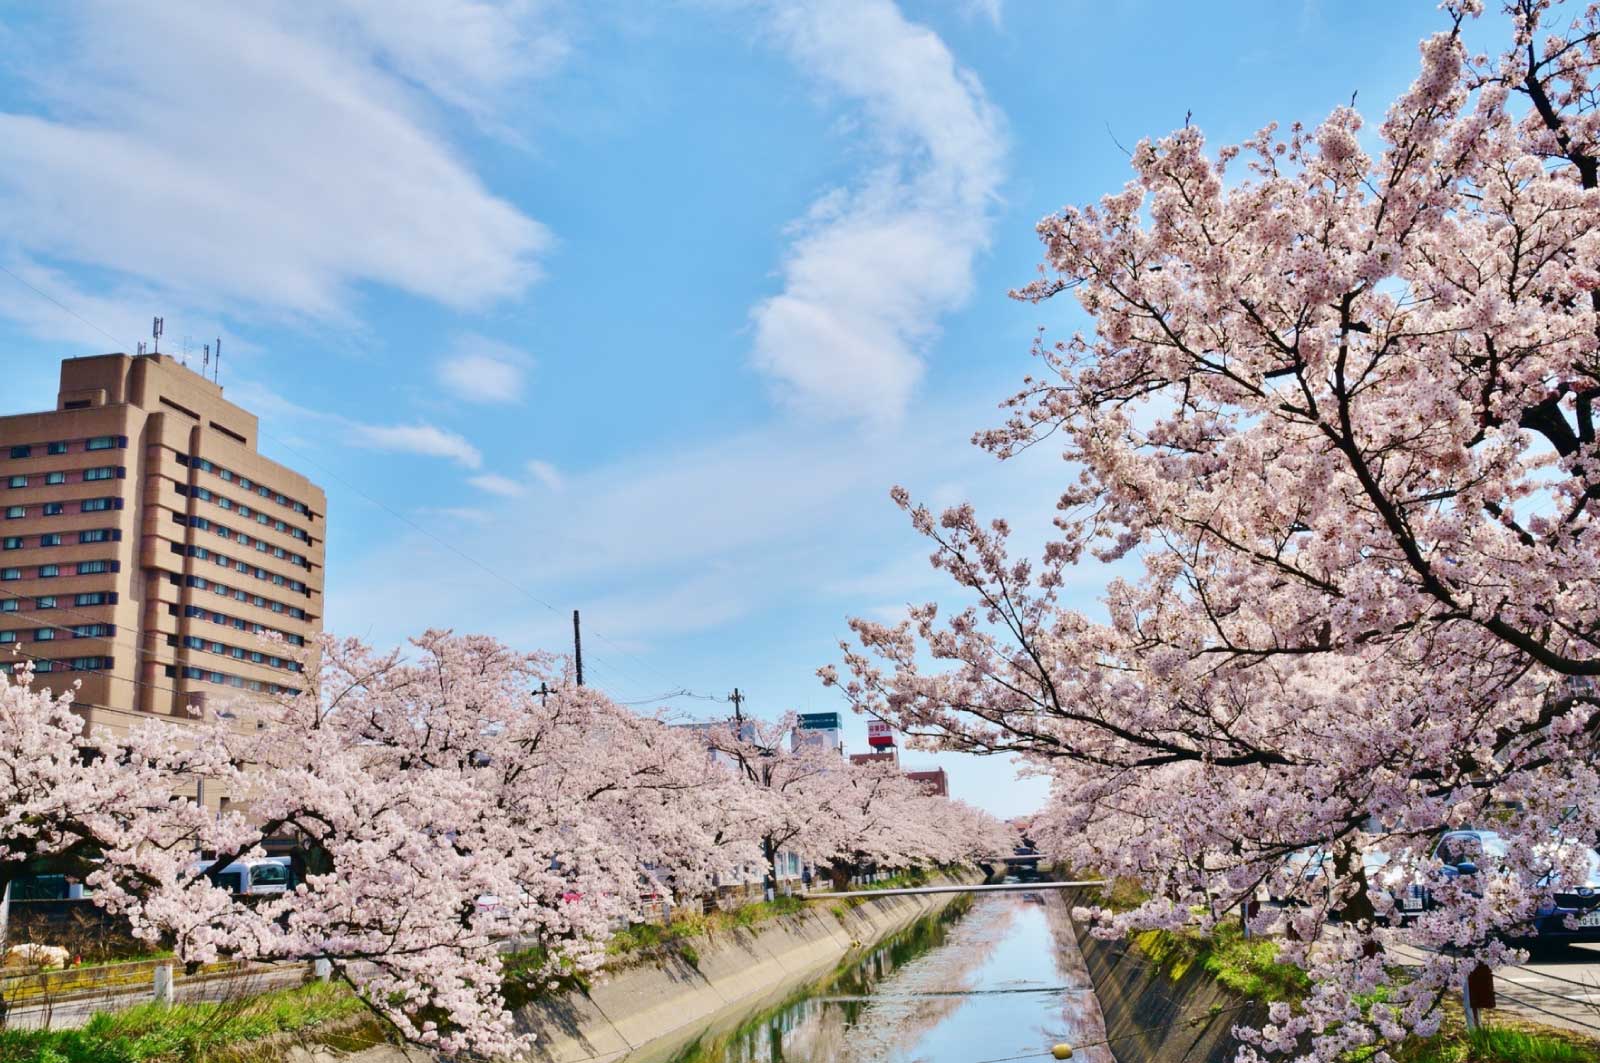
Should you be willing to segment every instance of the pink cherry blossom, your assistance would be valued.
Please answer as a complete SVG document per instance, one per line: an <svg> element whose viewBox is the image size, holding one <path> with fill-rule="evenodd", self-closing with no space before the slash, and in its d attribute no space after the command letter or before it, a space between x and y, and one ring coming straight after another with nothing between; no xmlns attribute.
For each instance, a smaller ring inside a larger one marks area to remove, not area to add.
<svg viewBox="0 0 1600 1063"><path fill-rule="evenodd" d="M1042 371L1008 402L1006 423L976 438L1000 458L1051 441L1069 464L1051 540L1036 563L1011 556L1009 528L960 505L936 514L894 494L970 603L952 614L922 605L898 626L854 620L843 675L823 671L859 707L938 747L1022 755L1053 780L1052 801L1035 829L1074 864L1139 879L1152 898L1132 913L1095 912L1111 931L1233 919L1257 893L1301 897L1308 906L1261 915L1257 928L1285 930L1283 954L1311 972L1316 991L1255 1035L1260 1050L1320 1061L1436 1026L1439 1001L1477 961L1503 965L1518 953L1501 942L1553 893L1552 876L1575 882L1599 833L1600 587L1597 311L1600 307L1600 113L1591 106L1600 56L1600 9L1517 2L1508 6L1514 35L1498 58L1470 60L1460 38L1478 4L1446 5L1442 31L1421 43L1421 74L1375 126L1341 106L1317 129L1268 127L1241 146L1210 153L1194 126L1137 146L1125 188L1039 223L1046 261L1020 299L1077 298L1094 331L1035 344ZM1441 829L1473 824L1498 830L1509 850L1466 889L1441 885L1431 851ZM1097 561L1139 565L1139 576L1110 580L1100 621L1063 601L1068 568ZM1412 883L1435 882L1438 906L1404 930L1395 925L1395 896ZM1437 950L1403 985L1392 980L1398 940ZM1311 845L1330 855L1321 878L1303 876L1286 858ZM1391 1006L1362 1012L1358 996L1387 986Z"/></svg>

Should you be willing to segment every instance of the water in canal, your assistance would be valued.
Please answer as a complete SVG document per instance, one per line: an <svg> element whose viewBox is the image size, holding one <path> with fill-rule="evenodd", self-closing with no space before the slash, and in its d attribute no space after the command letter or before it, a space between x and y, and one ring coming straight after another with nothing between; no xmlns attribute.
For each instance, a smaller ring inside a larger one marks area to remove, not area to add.
<svg viewBox="0 0 1600 1063"><path fill-rule="evenodd" d="M1064 903L1054 891L1017 894L987 894L919 922L777 1006L748 1017L733 1029L707 1033L672 1057L672 1063L970 1063L1031 1054L1037 1059L1059 1041L1082 1045L1104 1039L1100 1012L1072 935ZM1078 1049L1074 1063L1114 1063L1104 1045Z"/></svg>

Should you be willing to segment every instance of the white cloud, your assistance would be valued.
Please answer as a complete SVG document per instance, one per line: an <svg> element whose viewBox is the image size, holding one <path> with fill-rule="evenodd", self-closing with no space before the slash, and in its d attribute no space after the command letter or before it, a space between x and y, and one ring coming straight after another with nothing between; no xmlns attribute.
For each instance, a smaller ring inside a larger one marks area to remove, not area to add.
<svg viewBox="0 0 1600 1063"><path fill-rule="evenodd" d="M388 426L347 422L350 439L356 445L380 451L412 454L450 459L470 469L479 469L482 465L482 454L475 446L459 434L426 424Z"/></svg>
<svg viewBox="0 0 1600 1063"><path fill-rule="evenodd" d="M987 19L992 25L999 27L1003 19L1003 0L966 0L965 9L969 15L981 16Z"/></svg>
<svg viewBox="0 0 1600 1063"><path fill-rule="evenodd" d="M527 471L552 491L562 491L565 486L564 478L556 467L549 462L537 459L530 459L526 464Z"/></svg>
<svg viewBox="0 0 1600 1063"><path fill-rule="evenodd" d="M7 219L3 239L18 259L49 258L100 271L109 290L146 278L168 307L217 305L322 320L347 318L358 285L382 284L455 307L473 307L521 293L537 276L537 258L550 241L545 228L488 190L439 131L443 106L483 113L494 89L539 72L552 52L527 45L539 32L518 3L377 4L356 0L331 8L281 2L242 6L150 1L74 7L60 40L42 39L15 63L33 89L14 98L40 101L30 112L0 110L0 211Z"/></svg>
<svg viewBox="0 0 1600 1063"><path fill-rule="evenodd" d="M519 497L525 493L524 485L512 479L496 474L484 474L468 478L468 484L489 493L509 498Z"/></svg>
<svg viewBox="0 0 1600 1063"><path fill-rule="evenodd" d="M465 522L481 525L489 523L494 519L494 515L487 510L468 507L423 507L416 511L419 515L429 517L436 516L451 522Z"/></svg>
<svg viewBox="0 0 1600 1063"><path fill-rule="evenodd" d="M513 404L521 401L525 385L526 370L531 361L523 352L509 345L480 336L470 335L458 339L450 353L435 366L435 377L447 391L463 401L485 404Z"/></svg>
<svg viewBox="0 0 1600 1063"><path fill-rule="evenodd" d="M817 0L773 9L778 39L798 64L828 88L861 106L875 135L877 163L853 190L836 189L821 197L799 224L783 268L784 290L754 307L755 365L788 387L785 394L802 404L825 412L892 420L902 412L922 373L922 348L937 331L940 316L958 306L971 293L973 260L989 244L989 209L1001 181L1005 149L1002 120L973 74L959 66L942 40L928 28L907 21L891 0Z"/></svg>

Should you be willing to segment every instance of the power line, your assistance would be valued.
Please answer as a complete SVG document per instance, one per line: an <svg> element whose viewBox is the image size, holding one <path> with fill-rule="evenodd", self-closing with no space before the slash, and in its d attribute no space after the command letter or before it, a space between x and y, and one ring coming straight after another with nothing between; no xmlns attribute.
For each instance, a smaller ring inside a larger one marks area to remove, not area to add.
<svg viewBox="0 0 1600 1063"><path fill-rule="evenodd" d="M83 317L61 302L24 279L0 263L0 270L4 272L26 288L51 303L77 320L100 333L120 345L126 341L118 338L92 322Z"/></svg>

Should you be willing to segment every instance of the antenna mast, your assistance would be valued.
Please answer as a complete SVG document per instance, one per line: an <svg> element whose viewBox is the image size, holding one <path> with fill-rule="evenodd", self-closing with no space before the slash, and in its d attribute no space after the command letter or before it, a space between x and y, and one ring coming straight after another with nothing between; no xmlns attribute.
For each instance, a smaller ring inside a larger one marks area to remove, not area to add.
<svg viewBox="0 0 1600 1063"><path fill-rule="evenodd" d="M158 316L153 318L152 331L152 338L153 342L152 353L159 353L159 340L163 334L164 330L164 318Z"/></svg>

